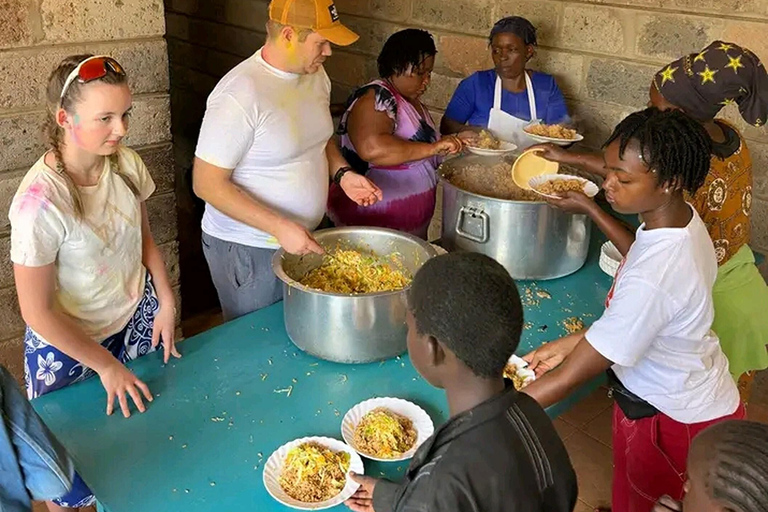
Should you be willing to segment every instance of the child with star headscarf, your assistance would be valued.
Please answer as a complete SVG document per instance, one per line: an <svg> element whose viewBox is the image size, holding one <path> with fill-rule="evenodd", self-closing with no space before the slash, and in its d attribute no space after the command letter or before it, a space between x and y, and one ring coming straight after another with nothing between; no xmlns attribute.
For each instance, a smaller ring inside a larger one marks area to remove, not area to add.
<svg viewBox="0 0 768 512"><path fill-rule="evenodd" d="M733 125L716 117L722 108L731 104L737 105L744 120L750 125L763 126L768 118L768 73L758 57L748 50L732 43L715 41L700 52L684 56L665 66L655 74L650 87L650 105L663 110L675 109L683 111L701 123L712 140L713 149L709 173L703 186L686 198L695 208L704 222L715 246L719 266L718 277L713 290L715 317L712 328L720 338L723 350L728 358L731 373L738 382L742 400L748 402L755 371L768 368L768 316L764 313L768 298L768 289L755 264L754 256L747 244L750 238L750 216L752 193L752 161L745 140ZM583 167L598 175L605 175L603 157L599 154L576 153L553 145L541 145L542 156L553 161Z"/></svg>

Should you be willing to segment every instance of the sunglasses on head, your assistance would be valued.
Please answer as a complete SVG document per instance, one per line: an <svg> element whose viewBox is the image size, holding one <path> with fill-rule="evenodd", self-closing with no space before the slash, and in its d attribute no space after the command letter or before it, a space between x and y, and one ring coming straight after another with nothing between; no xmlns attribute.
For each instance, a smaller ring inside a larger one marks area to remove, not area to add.
<svg viewBox="0 0 768 512"><path fill-rule="evenodd" d="M86 83L103 78L111 71L119 75L125 75L125 72L121 65L113 58L106 56L94 56L83 60L68 76L61 91L60 100L64 97L68 89L76 78L79 83Z"/></svg>

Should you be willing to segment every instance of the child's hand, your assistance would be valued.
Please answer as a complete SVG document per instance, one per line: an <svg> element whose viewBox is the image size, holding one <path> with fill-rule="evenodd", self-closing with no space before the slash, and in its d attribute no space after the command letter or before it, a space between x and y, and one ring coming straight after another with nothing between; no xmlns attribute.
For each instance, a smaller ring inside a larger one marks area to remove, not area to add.
<svg viewBox="0 0 768 512"><path fill-rule="evenodd" d="M350 472L349 477L361 486L359 488L354 495L344 502L345 506L355 512L375 512L373 505L373 493L378 479Z"/></svg>
<svg viewBox="0 0 768 512"><path fill-rule="evenodd" d="M538 378L560 365L564 360L574 349L583 336L581 331L552 342L546 343L537 349L522 357L529 364L529 368L535 372L537 378Z"/></svg>
<svg viewBox="0 0 768 512"><path fill-rule="evenodd" d="M660 498L655 505L652 512L683 512L682 503L681 503L665 495Z"/></svg>
<svg viewBox="0 0 768 512"><path fill-rule="evenodd" d="M546 200L549 204L569 213L576 214L589 214L590 210L596 206L595 202L584 194L576 191L568 191L559 198L557 199L547 197Z"/></svg>
<svg viewBox="0 0 768 512"><path fill-rule="evenodd" d="M107 415L111 415L113 410L116 397L125 418L130 417L130 411L126 393L132 398L138 410L143 413L146 409L143 403L141 394L150 402L154 400L147 385L140 380L128 369L115 359L113 364L111 364L99 374L102 384L107 392Z"/></svg>
<svg viewBox="0 0 768 512"><path fill-rule="evenodd" d="M181 358L181 354L177 350L175 344L175 309L167 305L161 306L154 319L152 338L152 348L157 347L162 338L164 353L164 363L167 364L171 355L177 358Z"/></svg>

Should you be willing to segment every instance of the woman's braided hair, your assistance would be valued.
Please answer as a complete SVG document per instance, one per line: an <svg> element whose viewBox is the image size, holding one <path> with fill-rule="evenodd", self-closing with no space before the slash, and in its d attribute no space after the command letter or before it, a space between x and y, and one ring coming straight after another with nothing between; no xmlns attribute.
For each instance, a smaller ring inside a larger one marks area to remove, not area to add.
<svg viewBox="0 0 768 512"><path fill-rule="evenodd" d="M705 486L710 497L724 507L727 511L738 512L768 512L768 425L751 421L731 420L716 424L703 432L695 441L697 450L703 450L702 459L706 465L704 473Z"/></svg>
<svg viewBox="0 0 768 512"><path fill-rule="evenodd" d="M656 173L658 184L682 189L692 193L702 186L709 171L712 151L712 140L701 124L679 110L661 111L652 107L632 114L623 120L604 144L604 148L617 140L620 142L619 155L622 159L627 147L632 141L639 145L639 153L650 170Z"/></svg>
<svg viewBox="0 0 768 512"><path fill-rule="evenodd" d="M84 213L82 198L76 184L68 172L62 156L61 147L63 143L64 129L57 124L56 115L59 108L63 108L66 112L74 113L74 107L82 98L82 91L83 85L76 79L72 81L64 97L60 99L62 89L69 74L83 61L93 55L87 54L67 56L49 76L48 84L46 93L48 106L48 115L43 126L43 130L51 150L56 158L58 174L63 178L72 197L72 206L76 219L82 220ZM121 172L117 163L116 154L111 159L112 171L121 177L134 195L139 195L138 188L128 176ZM107 74L98 81L114 85L127 83L127 75L115 73L109 68Z"/></svg>

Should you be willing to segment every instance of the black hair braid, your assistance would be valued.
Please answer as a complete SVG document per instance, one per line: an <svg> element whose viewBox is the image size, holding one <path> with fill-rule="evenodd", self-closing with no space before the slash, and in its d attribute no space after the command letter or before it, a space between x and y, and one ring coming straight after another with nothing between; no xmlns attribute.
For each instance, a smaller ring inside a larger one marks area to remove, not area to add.
<svg viewBox="0 0 768 512"><path fill-rule="evenodd" d="M739 421L735 420L716 424L702 434L702 442L706 441L708 450L708 466L705 475L706 487L711 498L723 505L728 510L742 512L768 512L768 425L750 421Z"/></svg>
<svg viewBox="0 0 768 512"><path fill-rule="evenodd" d="M418 68L426 58L437 55L437 51L433 37L429 32L419 29L405 29L394 34L387 39L377 59L379 76L385 79L406 73L411 68Z"/></svg>
<svg viewBox="0 0 768 512"><path fill-rule="evenodd" d="M692 193L702 186L709 171L712 151L712 141L702 125L679 110L661 111L652 107L630 115L619 124L604 145L606 147L618 139L620 145L619 154L622 158L627 147L633 142L639 144L639 152L648 168L656 172L658 184L688 191Z"/></svg>

